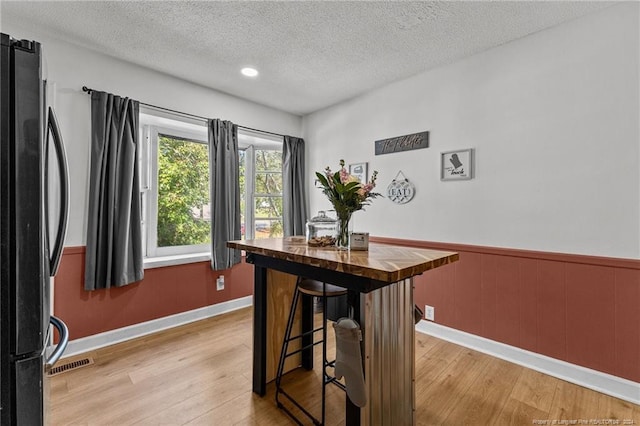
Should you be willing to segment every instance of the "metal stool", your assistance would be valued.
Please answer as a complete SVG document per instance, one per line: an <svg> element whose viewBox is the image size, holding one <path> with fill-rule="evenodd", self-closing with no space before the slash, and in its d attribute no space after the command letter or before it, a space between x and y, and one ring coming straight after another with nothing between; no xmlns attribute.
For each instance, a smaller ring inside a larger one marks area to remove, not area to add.
<svg viewBox="0 0 640 426"><path fill-rule="evenodd" d="M276 400L277 406L288 414L297 424L303 424L297 417L282 404L279 397L282 394L297 407L317 425L323 425L325 421L325 408L326 384L333 383L345 391L344 385L326 372L326 367L334 367L335 361L328 361L326 345L327 331L327 298L341 296L347 294L347 289L333 285L314 280L298 277L289 315L278 366L276 378ZM316 418L282 388L281 383L286 358L322 343L323 350L323 363L322 370L323 374L322 395L322 411L321 422ZM320 298L322 302L323 314L323 322L322 326L308 331L296 336L291 336L295 314L301 293L306 295ZM310 335L310 342L299 349L289 353L289 342L299 339ZM322 340L314 341L315 332L322 331Z"/></svg>

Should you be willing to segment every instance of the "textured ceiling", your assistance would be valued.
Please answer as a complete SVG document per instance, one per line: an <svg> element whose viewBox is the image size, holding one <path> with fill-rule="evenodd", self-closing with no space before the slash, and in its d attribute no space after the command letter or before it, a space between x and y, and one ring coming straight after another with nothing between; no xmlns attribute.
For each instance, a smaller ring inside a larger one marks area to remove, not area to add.
<svg viewBox="0 0 640 426"><path fill-rule="evenodd" d="M494 47L608 6L612 2L568 1L510 2L496 1L452 2L354 1L287 1L277 2L203 1L197 2L175 1L19 2L0 0L1 23L11 22L26 28L33 27L51 36L205 86L276 108L302 115L353 97L386 84ZM261 73L255 80L240 76L239 69L247 65L255 66Z"/></svg>

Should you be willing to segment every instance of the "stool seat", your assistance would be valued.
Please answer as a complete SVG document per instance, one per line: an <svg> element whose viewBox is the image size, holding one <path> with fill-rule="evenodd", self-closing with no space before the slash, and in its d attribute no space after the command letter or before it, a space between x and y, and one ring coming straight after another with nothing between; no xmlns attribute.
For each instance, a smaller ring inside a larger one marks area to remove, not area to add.
<svg viewBox="0 0 640 426"><path fill-rule="evenodd" d="M322 297L332 297L341 296L347 294L347 289L334 285L315 280L309 279L303 279L300 283L298 287L300 292L311 296Z"/></svg>

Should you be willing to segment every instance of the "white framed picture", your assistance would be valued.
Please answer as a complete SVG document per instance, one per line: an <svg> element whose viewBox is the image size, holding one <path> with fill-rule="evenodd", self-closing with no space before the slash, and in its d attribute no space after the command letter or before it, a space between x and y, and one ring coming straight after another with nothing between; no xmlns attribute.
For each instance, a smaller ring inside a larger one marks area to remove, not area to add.
<svg viewBox="0 0 640 426"><path fill-rule="evenodd" d="M366 183L368 178L367 173L368 163L364 162L365 163L359 163L349 164L349 174L359 179L361 183Z"/></svg>
<svg viewBox="0 0 640 426"><path fill-rule="evenodd" d="M441 153L441 180L445 181L454 180L467 180L473 178L473 149L467 149L444 152Z"/></svg>

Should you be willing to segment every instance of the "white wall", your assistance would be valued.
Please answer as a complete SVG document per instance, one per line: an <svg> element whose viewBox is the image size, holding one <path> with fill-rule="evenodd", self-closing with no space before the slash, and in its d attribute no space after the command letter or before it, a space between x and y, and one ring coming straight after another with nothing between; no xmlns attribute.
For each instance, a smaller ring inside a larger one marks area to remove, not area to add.
<svg viewBox="0 0 640 426"><path fill-rule="evenodd" d="M262 130L297 136L301 135L301 117L215 91L73 45L39 34L37 30L13 27L10 22L2 22L2 31L16 38L34 39L42 43L46 58L46 68L48 80L56 85L55 108L66 148L70 169L71 191L70 202L71 208L66 246L84 245L86 240L87 193L90 159L90 96L82 91L83 85L123 96L127 96L145 103L206 117L230 120L237 124Z"/></svg>
<svg viewBox="0 0 640 426"><path fill-rule="evenodd" d="M350 163L368 161L370 170L379 170L379 189L382 193L400 169L417 188L413 202L399 206L386 199L377 199L366 211L355 214L355 229L380 236L606 256L636 258L640 257L639 46L639 3L625 3L484 52L451 65L435 69L305 117L303 123L311 176L328 165L335 169L340 158ZM476 178L470 181L440 182L440 152L469 147L476 149ZM430 145L428 149L374 156L374 140L430 130ZM310 176L310 212L330 207Z"/></svg>

